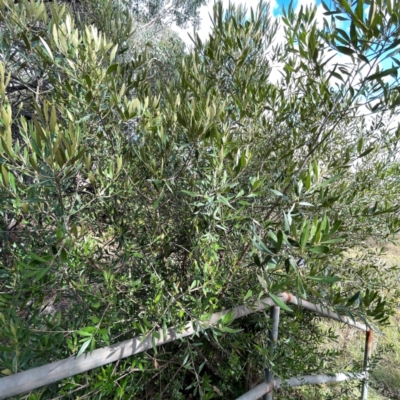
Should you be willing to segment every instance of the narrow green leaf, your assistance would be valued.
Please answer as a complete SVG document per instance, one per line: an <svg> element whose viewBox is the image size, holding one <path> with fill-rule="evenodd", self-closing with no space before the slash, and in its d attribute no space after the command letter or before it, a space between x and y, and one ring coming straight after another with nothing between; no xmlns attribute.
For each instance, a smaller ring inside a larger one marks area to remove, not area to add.
<svg viewBox="0 0 400 400"><path fill-rule="evenodd" d="M244 329L234 329L229 327L223 326L221 327L219 327L219 329L221 332L234 333L238 333L242 331Z"/></svg>
<svg viewBox="0 0 400 400"><path fill-rule="evenodd" d="M274 189L270 189L271 192L276 195L285 199L287 199L287 196L286 196L282 193L279 191Z"/></svg>
<svg viewBox="0 0 400 400"><path fill-rule="evenodd" d="M350 56L354 54L354 51L351 49L347 47L343 46L338 46L336 47L339 52L346 55L350 55Z"/></svg>
<svg viewBox="0 0 400 400"><path fill-rule="evenodd" d="M234 208L224 196L221 195L217 195L219 196L217 197L219 202L233 209L234 209Z"/></svg>
<svg viewBox="0 0 400 400"><path fill-rule="evenodd" d="M158 207L160 202L164 196L164 192L165 193L163 190L162 192L158 198L154 203L153 205L153 209L156 210Z"/></svg>
<svg viewBox="0 0 400 400"><path fill-rule="evenodd" d="M28 251L28 253L34 260L44 263L45 263L49 260L44 259L46 258L40 257L34 253L30 251Z"/></svg>
<svg viewBox="0 0 400 400"><path fill-rule="evenodd" d="M358 0L356 10L357 16L361 22L362 21L363 21L364 8L364 4L363 0Z"/></svg>
<svg viewBox="0 0 400 400"><path fill-rule="evenodd" d="M302 281L299 275L297 278L297 285L300 297L304 299L308 298L307 297Z"/></svg>
<svg viewBox="0 0 400 400"><path fill-rule="evenodd" d="M299 202L299 205L301 205L309 207L314 207L314 205L308 202Z"/></svg>
<svg viewBox="0 0 400 400"><path fill-rule="evenodd" d="M47 53L48 53L48 55L53 62L54 60L54 58L49 46L48 45L44 39L40 37L41 38L39 38L45 48Z"/></svg>
<svg viewBox="0 0 400 400"><path fill-rule="evenodd" d="M341 242L346 239L347 236L342 236L337 238L326 240L321 241L321 243L326 244L332 244Z"/></svg>
<svg viewBox="0 0 400 400"><path fill-rule="evenodd" d="M271 293L269 293L269 295L276 305L281 308L287 311L292 312L293 310L288 307L280 298L276 296Z"/></svg>
<svg viewBox="0 0 400 400"><path fill-rule="evenodd" d="M372 152L375 148L375 146L371 146L371 147L367 149L359 155L359 158L361 158L367 155Z"/></svg>
<svg viewBox="0 0 400 400"><path fill-rule="evenodd" d="M395 67L379 72L367 77L366 80L369 81L383 78L384 77L391 75L397 75L398 68Z"/></svg>
<svg viewBox="0 0 400 400"><path fill-rule="evenodd" d="M280 251L280 250L282 246L284 235L283 237L283 233L280 229L277 233L277 243L276 250L277 252Z"/></svg>
<svg viewBox="0 0 400 400"><path fill-rule="evenodd" d="M186 194L192 197L200 197L198 196L204 197L200 195L190 191L185 190L181 190L181 192Z"/></svg>
<svg viewBox="0 0 400 400"><path fill-rule="evenodd" d="M220 320L222 324L227 325L228 325L234 320L234 316L232 310L229 310Z"/></svg>
<svg viewBox="0 0 400 400"><path fill-rule="evenodd" d="M245 301L253 295L253 293L251 289L249 290L248 291L246 295L245 294L244 301Z"/></svg>
<svg viewBox="0 0 400 400"><path fill-rule="evenodd" d="M79 330L76 332L82 336L89 337L93 336L92 335L92 333L86 332L82 330Z"/></svg>
<svg viewBox="0 0 400 400"><path fill-rule="evenodd" d="M89 327L82 328L81 332L82 331L85 332L93 332L97 329L96 328L95 326L87 326Z"/></svg>
<svg viewBox="0 0 400 400"><path fill-rule="evenodd" d="M31 270L28 272L24 274L23 273L23 277L24 279L32 277L36 275L37 275L38 271L36 268L35 270ZM24 266L30 267L28 264L28 266L25 264L21 262L19 262L19 266L23 265Z"/></svg>
<svg viewBox="0 0 400 400"><path fill-rule="evenodd" d="M117 70L118 66L118 64L114 64L110 66L109 66L106 72L108 74L109 74Z"/></svg>
<svg viewBox="0 0 400 400"><path fill-rule="evenodd" d="M257 275L257 278L263 289L267 292L268 290L268 284L264 277L259 275Z"/></svg>
<svg viewBox="0 0 400 400"><path fill-rule="evenodd" d="M319 186L319 187L323 187L328 185L334 182L339 179L343 176L345 172L342 172L322 182Z"/></svg>
<svg viewBox="0 0 400 400"><path fill-rule="evenodd" d="M329 252L329 248L328 246L324 246L320 245L322 246L316 246L309 249L312 252L316 254L325 254Z"/></svg>
<svg viewBox="0 0 400 400"><path fill-rule="evenodd" d="M114 60L117 52L118 46L118 44L116 44L111 51L110 56L110 62L111 64Z"/></svg>
<svg viewBox="0 0 400 400"><path fill-rule="evenodd" d="M50 266L49 266L45 268L42 268L39 272L35 277L34 280L37 281L41 280L48 272L50 270Z"/></svg>
<svg viewBox="0 0 400 400"><path fill-rule="evenodd" d="M92 100L93 96L92 91L88 91L85 96L85 99L87 103L90 103Z"/></svg>
<svg viewBox="0 0 400 400"><path fill-rule="evenodd" d="M84 342L77 355L76 358L79 358L81 354L85 351L91 342L92 340L92 338L90 338L85 342Z"/></svg>
<svg viewBox="0 0 400 400"><path fill-rule="evenodd" d="M333 283L337 282L341 280L339 277L331 276L308 276L308 279L318 282L323 283Z"/></svg>
<svg viewBox="0 0 400 400"><path fill-rule="evenodd" d="M90 316L89 318L93 323L97 324L100 320L97 316Z"/></svg>
<svg viewBox="0 0 400 400"><path fill-rule="evenodd" d="M256 248L261 251L267 254L271 255L273 254L266 246L263 242L257 242L253 240L253 243Z"/></svg>
<svg viewBox="0 0 400 400"><path fill-rule="evenodd" d="M9 177L7 168L3 165L1 165L1 173L3 178L3 182L5 187L8 188L9 184Z"/></svg>
<svg viewBox="0 0 400 400"><path fill-rule="evenodd" d="M309 236L310 229L309 228L309 221L307 221L304 225L301 233L300 240L300 247L303 251L305 249Z"/></svg>

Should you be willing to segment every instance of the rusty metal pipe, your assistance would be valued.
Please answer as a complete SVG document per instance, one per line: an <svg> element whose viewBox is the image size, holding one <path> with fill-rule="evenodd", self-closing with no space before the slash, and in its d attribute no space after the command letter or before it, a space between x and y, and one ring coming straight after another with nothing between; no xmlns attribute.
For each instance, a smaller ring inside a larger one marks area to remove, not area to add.
<svg viewBox="0 0 400 400"><path fill-rule="evenodd" d="M275 304L271 298L265 298L255 302L251 305L243 305L212 314L208 320L204 321L191 321L182 329L177 329L173 327L167 329L165 338L163 329L158 330L158 334L153 340L151 334L146 336L141 336L105 347L94 350L92 353L84 353L78 359L74 356L48 364L11 375L6 377L0 378L0 400L28 392L46 385L54 383L58 381L96 368L151 349L153 345L158 346L189 336L203 329L207 329L217 324L220 319L229 312L232 312L233 319L240 318L265 309ZM287 294L278 295L282 301L287 301Z"/></svg>
<svg viewBox="0 0 400 400"><path fill-rule="evenodd" d="M269 347L272 355L274 353L278 338L279 322L280 312L280 308L277 306L272 306L270 309L270 317L272 321L272 326L269 332ZM265 369L265 379L267 385L272 385L273 388L274 379L272 371L269 369ZM263 396L263 400L273 400L273 389L271 389L268 393Z"/></svg>
<svg viewBox="0 0 400 400"><path fill-rule="evenodd" d="M228 312L232 313L234 319L240 318L265 309L270 306L276 306L272 298L264 298L250 305L246 304L213 314L207 321L194 320L189 322L183 329L168 328L165 337L162 328L158 333L159 338L155 337L153 341L151 335L138 337L95 350L91 353L82 354L79 358L73 357L61 360L12 375L0 379L0 400L28 392L35 389L119 360L148 350L154 346L160 346L167 343L193 334L213 326ZM356 328L366 331L367 327L363 324L356 322L349 318L340 315L320 306L315 305L304 300L298 301L296 297L287 293L282 293L278 296L282 301L291 303L345 323Z"/></svg>
<svg viewBox="0 0 400 400"><path fill-rule="evenodd" d="M317 375L308 375L297 377L293 377L288 379L282 384L280 380L275 383L275 388L279 388L283 386L295 387L299 386L308 385L314 385L326 383L339 383L348 380L360 380L365 378L365 373L363 372L361 373L339 373L332 375L323 374Z"/></svg>
<svg viewBox="0 0 400 400"><path fill-rule="evenodd" d="M278 337L278 333L280 317L280 307L276 306L272 306L270 309L270 317L272 320L272 328L269 333L269 346L271 349L275 349L277 343Z"/></svg>
<svg viewBox="0 0 400 400"><path fill-rule="evenodd" d="M342 322L348 325L367 332L368 327L364 324L356 321L349 317L343 316L324 307L319 305L314 304L302 299L299 299L292 295L287 294L289 298L287 302L309 310L317 313L326 317L337 320L337 321Z"/></svg>
<svg viewBox="0 0 400 400"><path fill-rule="evenodd" d="M273 384L269 384L265 382L263 382L244 394L242 395L238 398L235 400L256 400L261 398L268 392L273 390Z"/></svg>
<svg viewBox="0 0 400 400"><path fill-rule="evenodd" d="M265 382L258 385L251 390L236 399L237 400L256 400L274 389L278 389L285 386L294 387L306 385L314 385L328 383L339 383L348 380L363 380L365 377L365 372L360 373L339 373L332 375L321 374L319 375L308 375L289 378L283 382L279 379L275 380L274 382L269 384Z"/></svg>
<svg viewBox="0 0 400 400"><path fill-rule="evenodd" d="M370 360L372 352L373 333L369 328L366 332L365 348L364 355L364 372L365 376L362 383L362 400L367 400L368 396L368 384L369 376Z"/></svg>

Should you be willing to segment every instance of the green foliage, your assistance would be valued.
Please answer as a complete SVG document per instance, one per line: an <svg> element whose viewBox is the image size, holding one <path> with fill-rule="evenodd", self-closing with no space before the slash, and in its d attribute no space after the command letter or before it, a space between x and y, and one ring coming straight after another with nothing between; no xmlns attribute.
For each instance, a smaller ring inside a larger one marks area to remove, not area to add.
<svg viewBox="0 0 400 400"><path fill-rule="evenodd" d="M42 390L42 398L78 392L94 398L209 398L238 396L263 377L261 371L267 363L282 377L325 370L337 354L318 350L324 334L313 326L313 315L280 304L276 294L287 291L375 324L387 321L399 290L388 277L399 270L379 264L379 257L361 249L356 258L348 252L370 236L385 241L399 230L398 203L398 131L391 122L398 112L397 67L382 71L376 68L398 39L397 9L376 2L376 12L366 20L360 10L340 0L328 13L333 20L319 29L314 9L306 8L296 15L290 6L284 16L285 44L272 45L279 25L271 21L268 7L264 2L248 14L244 8L214 6L213 32L205 43L194 36L194 49L187 55L177 37L164 35L144 46L129 12L115 3L90 2L78 11L66 4L2 0L0 85L1 105L0 156L1 252L0 289L0 356L3 376L143 334L173 326L182 327L191 319L204 320L210 313L269 295L283 308L279 352L273 355L267 347L268 317L259 314L232 322L229 315L204 334L74 377ZM283 76L277 83L270 80L273 62L282 63ZM349 34L335 26L342 17L350 21ZM337 53L350 56L354 62L350 68Z"/></svg>
<svg viewBox="0 0 400 400"><path fill-rule="evenodd" d="M130 9L135 18L146 22L147 24L152 23L174 23L178 26L185 26L190 23L196 24L199 22L198 17L198 8L202 5L208 4L206 0L188 0L186 1L174 0L170 2L163 0L127 0L125 6Z"/></svg>

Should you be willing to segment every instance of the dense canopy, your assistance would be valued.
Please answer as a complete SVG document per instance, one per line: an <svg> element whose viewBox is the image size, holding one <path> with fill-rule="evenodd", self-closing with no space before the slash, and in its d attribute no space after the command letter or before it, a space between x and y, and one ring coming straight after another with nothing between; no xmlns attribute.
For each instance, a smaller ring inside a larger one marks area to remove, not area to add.
<svg viewBox="0 0 400 400"><path fill-rule="evenodd" d="M0 358L1 374L8 375L169 326L182 326L190 319L201 319L213 312L287 291L378 326L386 322L398 300L397 267L388 267L365 244L367 240L388 241L399 231L399 104L397 48L400 42L399 2L376 0L337 0L325 6L325 22L317 21L314 7L285 10L279 26L264 1L255 10L215 4L212 31L205 42L194 36L191 52L160 17L168 5L170 20L180 24L195 20L200 1L177 2L88 0L80 2L0 0ZM280 377L335 369L335 351L322 349L317 345L332 334L322 331L310 313L286 307L282 316L282 345L274 355L267 348L269 321L262 312L233 322L226 318L208 333L75 377L36 391L42 400L55 397L183 399L235 398L263 379L262 370L267 365Z"/></svg>

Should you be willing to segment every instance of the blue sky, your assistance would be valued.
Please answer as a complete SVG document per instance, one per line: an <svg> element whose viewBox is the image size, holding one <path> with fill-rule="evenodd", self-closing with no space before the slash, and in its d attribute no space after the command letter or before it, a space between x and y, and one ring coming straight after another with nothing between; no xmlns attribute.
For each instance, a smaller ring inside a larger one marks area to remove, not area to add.
<svg viewBox="0 0 400 400"><path fill-rule="evenodd" d="M278 4L280 9L283 7L281 6L288 6L290 2L290 0L278 0L277 3ZM321 1L319 0L316 1L317 5L321 4ZM296 5L297 1L296 3L295 1L295 7Z"/></svg>
<svg viewBox="0 0 400 400"><path fill-rule="evenodd" d="M200 10L200 17L202 22L197 33L202 40L207 39L210 31L211 31L211 26L209 14L212 14L214 0L210 0L207 6L203 6ZM301 6L317 6L316 16L316 20L320 22L322 27L325 10L322 5L320 0L294 0L294 11L298 12ZM288 7L290 0L270 0L271 17L279 19L282 11L282 7ZM235 4L244 3L249 8L251 7L256 8L260 0L222 0L224 6L227 7L230 2ZM187 44L189 48L193 45L187 34L193 34L193 28L186 30L175 28L181 37ZM282 65L278 64L271 66L273 67L270 76L271 82L278 81L281 77L281 73L280 73ZM278 43L279 42L284 39L283 24L279 24L278 32L275 37ZM353 61L349 56L338 53L337 57L341 59L341 62L345 62L350 65ZM386 60L380 63L380 68L385 69L390 68L392 64L392 60ZM340 22L342 30L348 28L348 23L344 22ZM384 78L388 82L393 81L392 77L389 76ZM362 79L361 75L362 71L357 75L356 80ZM332 64L338 61L336 58L329 61ZM325 0L329 7L331 0Z"/></svg>
<svg viewBox="0 0 400 400"><path fill-rule="evenodd" d="M275 16L276 15L280 15L281 13L282 7L286 7L287 8L290 2L290 0L277 0L276 3L277 3L277 7L274 11ZM316 1L317 5L318 5L322 2L319 0ZM296 1L295 0L294 6L296 7L298 2Z"/></svg>
<svg viewBox="0 0 400 400"><path fill-rule="evenodd" d="M201 7L200 12L200 17L202 21L200 28L197 33L199 34L200 38L205 39L208 35L211 26L209 16L209 14L212 14L212 10L214 2L213 0L209 0L208 5ZM278 17L281 15L282 7L286 7L290 4L290 0L270 0L270 5L273 17ZM320 12L316 14L322 18L322 16L323 8L322 10L321 0L294 0L294 8L295 10L300 8L300 5L317 5ZM259 2L259 0L230 0L230 2L235 4L244 3L247 7L251 7L255 8ZM188 37L187 33L192 33L192 27L186 31L178 28L176 28L183 40L189 45L191 43ZM227 7L229 3L229 0L222 0L224 5Z"/></svg>
<svg viewBox="0 0 400 400"><path fill-rule="evenodd" d="M211 26L209 14L212 14L212 11L214 0L209 0L208 5L200 8L200 17L202 22L198 31L197 32L202 40L206 39L211 29ZM316 16L317 20L322 22L324 17L323 13L325 12L320 0L294 0L294 10L296 11L300 10L300 6L312 5L317 6L317 12ZM270 0L270 4L272 16L279 19L282 12L282 7L288 7L290 0ZM255 8L259 2L259 0L222 0L225 7L227 7L230 2L235 4L244 3L248 8L252 7ZM191 47L192 43L188 36L188 33L193 34L193 28L189 28L188 30L184 30L176 28L183 40ZM380 65L385 68L391 68L392 60L386 60ZM283 37L283 32L278 32L276 36L278 39ZM346 29L346 23L342 23L342 29ZM330 0L326 0L327 4L330 5ZM343 54L338 57L344 58Z"/></svg>

